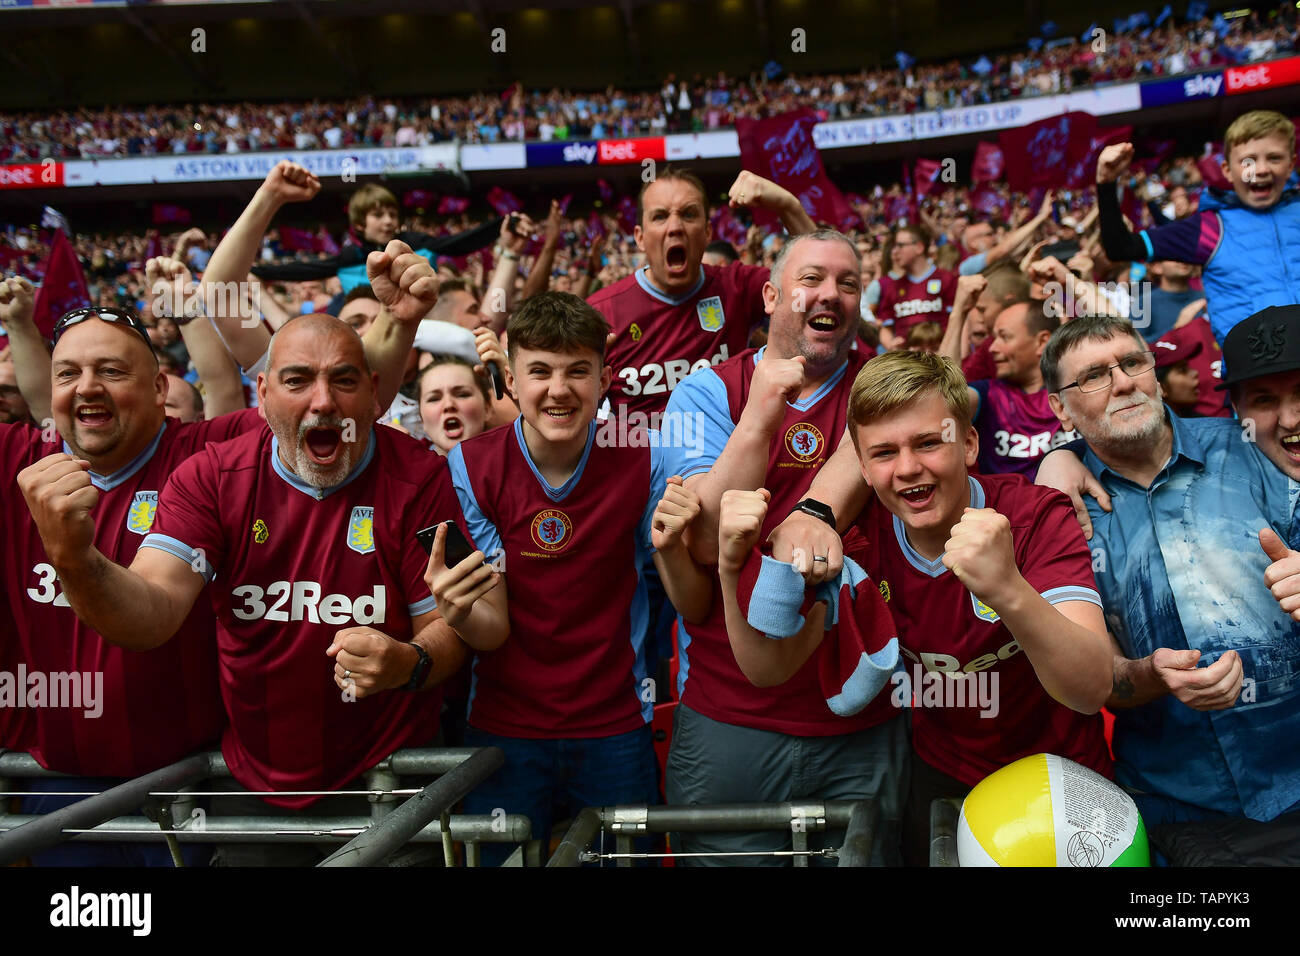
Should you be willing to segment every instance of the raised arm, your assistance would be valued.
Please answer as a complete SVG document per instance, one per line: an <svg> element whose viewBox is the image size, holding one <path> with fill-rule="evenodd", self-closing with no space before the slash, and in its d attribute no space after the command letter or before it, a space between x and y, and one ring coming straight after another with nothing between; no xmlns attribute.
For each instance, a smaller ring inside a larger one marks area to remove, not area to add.
<svg viewBox="0 0 1300 956"><path fill-rule="evenodd" d="M222 240L213 254L203 275L203 299L208 313L233 357L245 369L252 369L268 348L270 336L257 315L246 310L245 281L259 252L263 237L275 215L286 203L309 201L320 191L320 180L303 167L287 161L281 161L269 173L241 215Z"/></svg>
<svg viewBox="0 0 1300 956"><path fill-rule="evenodd" d="M756 491L729 490L723 497L720 516L718 570L729 640L738 666L753 685L760 687L777 686L786 682L802 667L824 638L826 606L819 601L807 615L804 625L796 635L779 639L770 638L751 625L739 605L738 590L740 573L754 550L767 510L770 493L761 488Z"/></svg>
<svg viewBox="0 0 1300 956"><path fill-rule="evenodd" d="M484 296L484 312L489 316L492 330L499 335L505 329L509 316L513 310L516 279L518 272L520 255L537 228L527 216L521 216L516 224L516 229L513 233L509 228L509 217L502 220L499 238L501 252L497 259L492 276Z"/></svg>
<svg viewBox="0 0 1300 956"><path fill-rule="evenodd" d="M544 227L545 235L543 245L524 284L521 294L523 300L548 289L560 232L560 224L559 205L557 201L552 200L550 210Z"/></svg>
<svg viewBox="0 0 1300 956"><path fill-rule="evenodd" d="M189 271L180 259L157 257L146 262L146 283L153 298L155 315L173 316L179 326L185 345L203 388L205 417L209 419L247 407L238 369L213 325L202 316L196 288Z"/></svg>
<svg viewBox="0 0 1300 956"><path fill-rule="evenodd" d="M985 253L985 268L1010 256L1025 243L1031 240L1038 229L1051 215L1053 196L1052 191L1048 189L1036 215L1012 231Z"/></svg>
<svg viewBox="0 0 1300 956"><path fill-rule="evenodd" d="M195 555L196 566L173 554L149 547L141 547L130 569L114 564L93 546L95 522L91 514L100 497L89 476L90 462L78 461L63 453L46 457L19 472L18 483L41 536L45 550L58 576L65 596L75 613L108 642L132 650L149 650L166 642L178 631L204 587L202 555Z"/></svg>
<svg viewBox="0 0 1300 956"><path fill-rule="evenodd" d="M1125 225L1119 202L1117 180L1128 169L1135 149L1131 143L1120 143L1106 146L1099 155L1096 175L1098 214L1102 243L1107 256L1112 262L1145 261L1148 257L1148 251L1143 240Z"/></svg>
<svg viewBox="0 0 1300 956"><path fill-rule="evenodd" d="M34 287L26 278L13 277L0 280L0 323L6 331L18 387L32 417L39 424L51 418L51 356L43 337L34 323Z"/></svg>
<svg viewBox="0 0 1300 956"><path fill-rule="evenodd" d="M766 475L770 444L784 417L787 402L798 397L804 382L804 358L778 359L766 354L755 370L745 408L721 453L709 471L689 478L688 485L700 500L700 513L688 531L687 538L693 557L702 564L711 565L718 560L718 516L723 493L731 489L755 490L762 485Z"/></svg>
<svg viewBox="0 0 1300 956"><path fill-rule="evenodd" d="M366 262L367 274L372 288L381 304L380 312L362 339L371 369L380 376L377 396L381 409L387 409L397 395L420 321L426 317L437 302L439 279L428 259L412 252L409 246L398 240L391 240L384 250L370 253Z"/></svg>
<svg viewBox="0 0 1300 956"><path fill-rule="evenodd" d="M1016 565L1010 523L1005 516L992 509L967 509L946 543L942 561L977 599L995 611L1026 653L1042 686L1056 701L1082 714L1096 713L1106 701L1112 686L1112 654L1100 606L1084 600L1049 603L1024 577Z"/></svg>
<svg viewBox="0 0 1300 956"><path fill-rule="evenodd" d="M789 235L798 235L813 232L817 227L794 194L771 181L746 170L741 172L729 190L729 204L732 208L743 207L764 209L777 214Z"/></svg>
<svg viewBox="0 0 1300 956"><path fill-rule="evenodd" d="M939 347L939 354L951 359L960 366L964 358L963 351L964 331L967 315L987 286L987 280L984 275L978 273L959 277L953 304L943 338Z"/></svg>
<svg viewBox="0 0 1300 956"><path fill-rule="evenodd" d="M685 486L679 476L671 476L667 480L664 496L657 505L652 523L652 543L655 550L654 561L670 601L688 623L702 624L711 612L713 589L713 576L691 557L690 550L686 545L684 532L699 513L699 498Z"/></svg>

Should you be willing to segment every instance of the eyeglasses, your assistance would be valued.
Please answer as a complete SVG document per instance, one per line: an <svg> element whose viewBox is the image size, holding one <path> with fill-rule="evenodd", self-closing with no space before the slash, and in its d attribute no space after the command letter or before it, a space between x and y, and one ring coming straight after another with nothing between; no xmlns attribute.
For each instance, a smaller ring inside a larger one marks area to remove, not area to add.
<svg viewBox="0 0 1300 956"><path fill-rule="evenodd" d="M1057 390L1058 394L1072 387L1077 387L1081 393L1090 393L1105 390L1113 384L1113 369L1119 368L1128 378L1134 378L1152 370L1155 366L1155 355L1149 351L1130 353L1115 365L1090 367L1082 371L1077 380Z"/></svg>
<svg viewBox="0 0 1300 956"><path fill-rule="evenodd" d="M138 334L153 353L154 346L149 337L148 330L132 312L111 307L88 307L73 310L66 313L57 321L52 330L52 343L56 344L64 333L70 328L92 317L104 321L129 327Z"/></svg>

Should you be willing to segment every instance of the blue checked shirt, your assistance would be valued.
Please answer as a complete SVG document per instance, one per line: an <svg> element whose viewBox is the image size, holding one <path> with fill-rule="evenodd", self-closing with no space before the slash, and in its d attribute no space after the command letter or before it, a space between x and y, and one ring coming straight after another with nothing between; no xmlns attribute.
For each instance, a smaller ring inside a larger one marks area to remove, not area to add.
<svg viewBox="0 0 1300 956"><path fill-rule="evenodd" d="M1169 695L1134 709L1116 709L1115 750L1118 782L1134 790L1170 797L1210 810L1267 822L1296 805L1300 798L1300 628L1283 612L1263 581L1270 560L1259 545L1258 532L1268 524L1295 548L1293 510L1299 488L1243 437L1239 422L1216 418L1182 420L1172 413L1173 456L1147 490L1113 472L1089 449L1083 461L1111 495L1113 512L1106 513L1086 498L1093 524L1094 571L1110 630L1129 659L1145 657L1160 647L1201 650L1198 666L1208 666L1229 649L1237 650L1243 665L1243 690L1234 707L1223 711L1196 711Z"/></svg>

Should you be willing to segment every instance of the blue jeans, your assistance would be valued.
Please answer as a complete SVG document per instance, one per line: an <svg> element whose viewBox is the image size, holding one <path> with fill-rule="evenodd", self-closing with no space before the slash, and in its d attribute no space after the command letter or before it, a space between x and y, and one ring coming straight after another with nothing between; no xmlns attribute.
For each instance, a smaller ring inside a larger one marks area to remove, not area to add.
<svg viewBox="0 0 1300 956"><path fill-rule="evenodd" d="M532 823L533 837L549 845L553 821L577 814L582 808L626 804L657 804L656 765L650 725L612 737L567 739L533 739L499 736L468 726L465 733L465 747L499 746L505 753L505 765L466 796L462 809L465 814L490 815L496 810L526 815ZM485 866L500 866L512 851L509 844L483 843L481 860Z"/></svg>

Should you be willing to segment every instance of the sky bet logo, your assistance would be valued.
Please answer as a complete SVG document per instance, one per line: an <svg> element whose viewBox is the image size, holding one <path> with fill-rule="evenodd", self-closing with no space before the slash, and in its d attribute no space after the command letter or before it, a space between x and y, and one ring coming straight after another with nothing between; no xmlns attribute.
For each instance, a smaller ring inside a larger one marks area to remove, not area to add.
<svg viewBox="0 0 1300 956"><path fill-rule="evenodd" d="M1201 74L1183 82L1183 87L1185 98L1208 97L1217 96L1223 82L1222 74L1217 75L1207 74Z"/></svg>
<svg viewBox="0 0 1300 956"><path fill-rule="evenodd" d="M591 165L595 160L597 149L596 144L584 143L574 143L564 147L562 155L565 163L574 164Z"/></svg>

